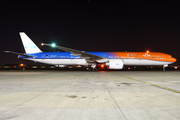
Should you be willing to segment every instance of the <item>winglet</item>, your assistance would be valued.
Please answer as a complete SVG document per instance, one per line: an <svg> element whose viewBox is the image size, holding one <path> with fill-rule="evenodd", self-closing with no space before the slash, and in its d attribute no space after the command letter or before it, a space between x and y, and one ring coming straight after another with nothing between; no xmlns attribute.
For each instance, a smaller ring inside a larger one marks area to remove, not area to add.
<svg viewBox="0 0 180 120"><path fill-rule="evenodd" d="M42 52L36 45L24 32L21 32L19 33L24 47L26 53L37 53Z"/></svg>

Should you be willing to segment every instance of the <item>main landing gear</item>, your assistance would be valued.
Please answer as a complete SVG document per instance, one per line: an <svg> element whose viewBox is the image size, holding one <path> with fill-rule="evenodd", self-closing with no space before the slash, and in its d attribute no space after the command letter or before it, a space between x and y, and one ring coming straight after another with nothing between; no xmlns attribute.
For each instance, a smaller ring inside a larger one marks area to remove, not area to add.
<svg viewBox="0 0 180 120"><path fill-rule="evenodd" d="M88 67L88 71L98 71L96 68Z"/></svg>
<svg viewBox="0 0 180 120"><path fill-rule="evenodd" d="M88 66L88 71L98 71L96 67L96 64L93 64Z"/></svg>

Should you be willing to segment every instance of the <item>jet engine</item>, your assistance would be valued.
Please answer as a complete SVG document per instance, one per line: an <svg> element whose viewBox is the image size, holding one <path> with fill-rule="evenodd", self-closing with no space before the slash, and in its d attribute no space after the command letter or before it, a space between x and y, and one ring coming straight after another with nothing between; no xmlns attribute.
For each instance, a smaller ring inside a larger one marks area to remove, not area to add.
<svg viewBox="0 0 180 120"><path fill-rule="evenodd" d="M122 59L110 59L108 64L107 62L106 65L107 66L109 66L109 69L123 69L123 64L124 66L123 61Z"/></svg>

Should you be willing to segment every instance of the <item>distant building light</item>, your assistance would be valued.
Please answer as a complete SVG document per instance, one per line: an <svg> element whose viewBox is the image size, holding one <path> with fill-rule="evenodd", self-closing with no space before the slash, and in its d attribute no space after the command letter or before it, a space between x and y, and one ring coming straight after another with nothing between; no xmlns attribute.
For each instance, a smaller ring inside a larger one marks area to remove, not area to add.
<svg viewBox="0 0 180 120"><path fill-rule="evenodd" d="M36 66L32 66L32 68L39 68Z"/></svg>
<svg viewBox="0 0 180 120"><path fill-rule="evenodd" d="M50 66L50 68L55 68L55 66Z"/></svg>
<svg viewBox="0 0 180 120"><path fill-rule="evenodd" d="M41 68L45 68L45 66L41 66Z"/></svg>
<svg viewBox="0 0 180 120"><path fill-rule="evenodd" d="M22 63L21 62L20 67L23 67L25 65Z"/></svg>

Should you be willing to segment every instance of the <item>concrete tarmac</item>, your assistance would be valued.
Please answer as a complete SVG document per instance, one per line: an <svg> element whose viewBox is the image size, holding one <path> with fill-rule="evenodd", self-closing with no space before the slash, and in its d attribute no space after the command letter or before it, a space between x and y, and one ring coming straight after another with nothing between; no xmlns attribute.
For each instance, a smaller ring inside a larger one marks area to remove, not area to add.
<svg viewBox="0 0 180 120"><path fill-rule="evenodd" d="M0 71L0 120L180 120L180 71L104 71L97 72L79 71L30 71Z"/></svg>

